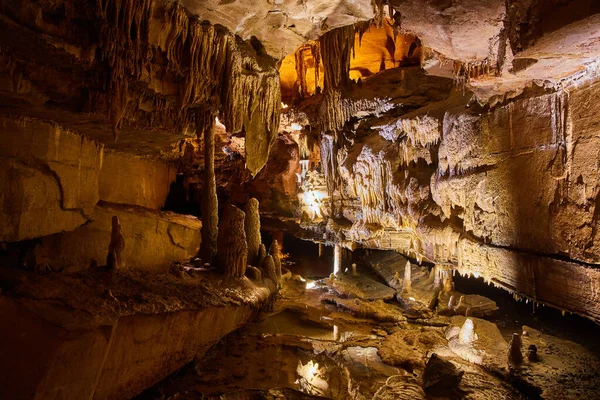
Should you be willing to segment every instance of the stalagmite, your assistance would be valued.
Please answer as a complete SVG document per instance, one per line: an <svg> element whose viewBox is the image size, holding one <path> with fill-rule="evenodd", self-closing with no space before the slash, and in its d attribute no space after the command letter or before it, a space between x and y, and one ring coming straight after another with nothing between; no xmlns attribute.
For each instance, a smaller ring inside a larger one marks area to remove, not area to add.
<svg viewBox="0 0 600 400"><path fill-rule="evenodd" d="M276 275L277 279L277 283L280 280L281 276L281 248L278 241L277 240L273 240L269 250L269 255L272 256L274 262Z"/></svg>
<svg viewBox="0 0 600 400"><path fill-rule="evenodd" d="M216 183L214 165L214 159L215 137L214 126L215 112L208 111L202 112L198 112L196 124L197 133L204 132L204 177L201 210L202 212L202 224L201 233L202 237L201 250L201 258L206 261L212 263L217 253L217 241L219 233L218 226L218 200L216 190Z"/></svg>
<svg viewBox="0 0 600 400"><path fill-rule="evenodd" d="M277 276L275 264L273 257L271 255L267 255L263 262L261 267L263 274L264 277L269 279L272 280L276 285L279 282Z"/></svg>
<svg viewBox="0 0 600 400"><path fill-rule="evenodd" d="M410 292L412 289L412 283L411 272L412 268L410 263L408 260L405 265L404 272L404 277L402 287L402 291L405 292Z"/></svg>
<svg viewBox="0 0 600 400"><path fill-rule="evenodd" d="M251 265L257 265L258 258L260 245L261 245L260 222L259 207L259 203L257 199L251 197L248 201L245 207L245 230L248 247L248 260Z"/></svg>
<svg viewBox="0 0 600 400"><path fill-rule="evenodd" d="M260 269L250 265L247 265L245 273L246 277L251 280L256 282L262 280L262 272Z"/></svg>
<svg viewBox="0 0 600 400"><path fill-rule="evenodd" d="M453 309L456 305L456 299L454 295L451 295L449 300L448 303L448 308Z"/></svg>
<svg viewBox="0 0 600 400"><path fill-rule="evenodd" d="M261 243L259 247L257 258L257 266L262 266L265 258L266 258L267 254L266 248L264 244Z"/></svg>
<svg viewBox="0 0 600 400"><path fill-rule="evenodd" d="M357 267L356 263L354 263L350 266L352 267L352 272L351 270L352 276L358 276L357 271Z"/></svg>
<svg viewBox="0 0 600 400"><path fill-rule="evenodd" d="M324 247L323 243L318 243L318 256L320 259L323 255Z"/></svg>
<svg viewBox="0 0 600 400"><path fill-rule="evenodd" d="M451 273L446 273L444 278L443 285L443 291L448 292L450 292L454 290L453 278L453 274Z"/></svg>
<svg viewBox="0 0 600 400"><path fill-rule="evenodd" d="M336 275L340 272L341 266L341 246L340 246L336 244L334 248L334 257L333 274Z"/></svg>
<svg viewBox="0 0 600 400"><path fill-rule="evenodd" d="M462 344L470 344L478 339L477 335L474 330L474 324L472 319L467 318L464 323L460 330L459 335L459 342Z"/></svg>
<svg viewBox="0 0 600 400"><path fill-rule="evenodd" d="M218 233L218 250L217 257L219 265L224 271L225 275L239 278L244 276L247 263L247 245L244 224L245 217L244 212L231 204L227 204L224 209Z"/></svg>
<svg viewBox="0 0 600 400"><path fill-rule="evenodd" d="M515 332L512 337L508 346L508 355L507 359L509 367L513 367L517 366L521 364L523 360L523 356L521 350L522 345L522 341L520 335Z"/></svg>
<svg viewBox="0 0 600 400"><path fill-rule="evenodd" d="M107 260L107 267L111 269L120 269L124 267L122 260L122 253L124 249L125 243L124 238L122 234L122 228L118 217L113 215L112 222L111 239L109 245Z"/></svg>

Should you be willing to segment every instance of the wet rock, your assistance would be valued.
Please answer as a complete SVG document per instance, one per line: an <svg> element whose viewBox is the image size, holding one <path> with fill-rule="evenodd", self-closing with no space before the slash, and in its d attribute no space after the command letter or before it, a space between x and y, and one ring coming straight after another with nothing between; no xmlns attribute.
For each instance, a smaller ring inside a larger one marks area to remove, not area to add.
<svg viewBox="0 0 600 400"><path fill-rule="evenodd" d="M424 389L428 394L439 395L447 395L458 387L465 372L455 366L452 362L445 360L437 355L436 353L433 353L427 363L423 375L423 385Z"/></svg>
<svg viewBox="0 0 600 400"><path fill-rule="evenodd" d="M226 204L219 226L218 247L217 256L219 265L227 276L236 277L244 277L247 264L247 245L244 227L245 214L242 210L230 204Z"/></svg>

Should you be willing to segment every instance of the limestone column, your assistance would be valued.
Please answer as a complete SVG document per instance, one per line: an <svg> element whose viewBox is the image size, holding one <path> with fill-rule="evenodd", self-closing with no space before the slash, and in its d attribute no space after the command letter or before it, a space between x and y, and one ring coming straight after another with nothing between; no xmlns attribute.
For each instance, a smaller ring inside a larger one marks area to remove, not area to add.
<svg viewBox="0 0 600 400"><path fill-rule="evenodd" d="M323 255L324 247L323 243L318 243L318 256L320 259Z"/></svg>
<svg viewBox="0 0 600 400"><path fill-rule="evenodd" d="M202 216L202 222L201 235L202 239L200 255L204 262L212 263L217 253L218 225L218 203L214 165L215 130L214 129L216 113L210 110L206 110L203 112L198 112L196 118L196 123L197 135L204 132L204 177L201 210Z"/></svg>
<svg viewBox="0 0 600 400"><path fill-rule="evenodd" d="M260 264L257 264L258 261L263 261L258 259L260 245L261 245L260 225L259 204L258 199L250 198L245 207L245 226L246 238L248 245L248 261L251 265L260 267Z"/></svg>
<svg viewBox="0 0 600 400"><path fill-rule="evenodd" d="M244 226L245 216L244 212L231 204L227 204L224 209L218 233L218 262L220 266L224 271L226 275L240 278L244 276L247 264L247 258L248 250Z"/></svg>
<svg viewBox="0 0 600 400"><path fill-rule="evenodd" d="M340 272L341 264L341 250L342 250L340 245L336 244L334 248L334 259L333 274L336 275Z"/></svg>

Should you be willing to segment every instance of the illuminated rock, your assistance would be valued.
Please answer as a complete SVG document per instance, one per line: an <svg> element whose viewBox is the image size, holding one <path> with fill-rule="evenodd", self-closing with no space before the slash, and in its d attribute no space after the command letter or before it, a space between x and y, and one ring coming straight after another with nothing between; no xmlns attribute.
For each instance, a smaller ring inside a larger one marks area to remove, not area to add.
<svg viewBox="0 0 600 400"><path fill-rule="evenodd" d="M0 242L12 242L35 238L64 231L71 231L90 220L93 214L94 208L99 199L98 184L102 163L103 145L91 139L82 136L57 124L32 118L4 116L0 118L0 128L2 139L0 143L0 202L2 206L0 210Z"/></svg>

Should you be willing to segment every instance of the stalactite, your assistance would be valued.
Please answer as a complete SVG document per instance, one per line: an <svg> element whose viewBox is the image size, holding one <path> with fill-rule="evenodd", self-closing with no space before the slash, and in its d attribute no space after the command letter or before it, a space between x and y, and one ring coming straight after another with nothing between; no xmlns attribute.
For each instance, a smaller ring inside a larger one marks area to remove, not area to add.
<svg viewBox="0 0 600 400"><path fill-rule="evenodd" d="M202 216L202 224L201 233L202 237L201 248L201 258L207 262L212 263L217 253L217 241L219 232L218 227L218 200L216 190L216 183L214 165L215 140L214 125L215 115L214 111L208 110L204 110L197 113L197 132L204 132L204 178L201 208Z"/></svg>
<svg viewBox="0 0 600 400"><path fill-rule="evenodd" d="M248 260L251 265L261 265L258 262L259 251L261 244L260 224L259 203L257 199L251 197L248 201L245 207L245 226L246 238L248 246Z"/></svg>
<svg viewBox="0 0 600 400"><path fill-rule="evenodd" d="M274 64L268 61L258 63L255 50L222 27L210 25L197 20L178 2L164 4L154 0L96 0L96 10L100 23L100 55L110 68L107 86L109 93L109 116L116 138L123 119L127 117L126 111L129 100L128 81L134 82L151 73L153 53L161 50L167 53L167 71L180 79L177 101L177 126L181 129L194 109L208 102L215 103L220 109L222 120L231 133L245 132L247 141L246 165L254 175L265 165L271 147L276 137L279 124L281 97L279 76ZM152 23L163 24L165 43L149 43L149 26L152 18L159 19ZM158 12L154 10L158 7L164 7Z"/></svg>
<svg viewBox="0 0 600 400"><path fill-rule="evenodd" d="M325 91L330 91L342 87L347 87L350 83L349 70L350 72L350 59L354 46L355 30L353 26L347 26L332 30L322 35L319 39L323 68L324 68L324 87Z"/></svg>
<svg viewBox="0 0 600 400"><path fill-rule="evenodd" d="M228 203L224 208L222 218L220 222L218 236L218 252L217 257L219 265L227 276L238 277L244 277L247 264L247 260L248 250L244 226L245 215L243 211Z"/></svg>

